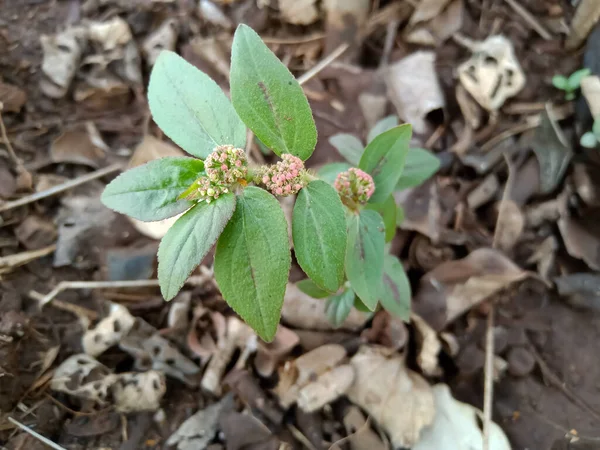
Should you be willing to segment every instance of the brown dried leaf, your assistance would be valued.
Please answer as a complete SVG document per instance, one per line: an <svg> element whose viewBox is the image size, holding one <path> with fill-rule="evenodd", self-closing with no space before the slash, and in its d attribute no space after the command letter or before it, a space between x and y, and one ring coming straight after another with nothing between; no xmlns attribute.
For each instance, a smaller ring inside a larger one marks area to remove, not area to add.
<svg viewBox="0 0 600 450"><path fill-rule="evenodd" d="M297 25L308 25L314 22L318 19L318 11L315 5L316 0L278 0L279 8L283 19L289 23Z"/></svg>
<svg viewBox="0 0 600 450"><path fill-rule="evenodd" d="M219 417L223 408L225 401L223 400L198 411L183 422L179 427L166 441L167 446L177 445L177 450L190 450L205 449L208 444L213 440L217 432Z"/></svg>
<svg viewBox="0 0 600 450"><path fill-rule="evenodd" d="M442 348L442 344L435 331L429 326L425 320L413 313L411 316L411 323L415 326L417 349L417 362L425 374L429 376L438 376L442 375L442 371L438 361L438 355Z"/></svg>
<svg viewBox="0 0 600 450"><path fill-rule="evenodd" d="M355 370L355 381L347 394L350 400L365 410L388 432L394 447L411 447L418 442L421 431L433 422L435 414L434 398L430 387L426 380L416 373L411 371L406 367L403 356L383 347L375 347L363 346L350 361Z"/></svg>
<svg viewBox="0 0 600 450"><path fill-rule="evenodd" d="M106 155L101 143L95 139L88 131L80 129L81 130L72 130L63 132L60 136L53 141L50 147L50 157L53 163L69 163L86 165L97 169L105 159Z"/></svg>
<svg viewBox="0 0 600 450"><path fill-rule="evenodd" d="M161 51L165 50L174 51L177 39L177 21L173 18L169 18L162 23L159 27L147 36L142 44L142 48L146 57L147 62L149 67L153 66Z"/></svg>
<svg viewBox="0 0 600 450"><path fill-rule="evenodd" d="M347 439L352 450L387 450L388 447L384 444L379 436L373 431L371 427L365 427L366 419L359 408L355 406L351 406L345 414L343 420L344 426L348 435Z"/></svg>
<svg viewBox="0 0 600 450"><path fill-rule="evenodd" d="M581 80L581 92L585 99L590 109L591 114L594 118L600 116L600 78L596 75L586 77Z"/></svg>
<svg viewBox="0 0 600 450"><path fill-rule="evenodd" d="M427 21L434 18L440 14L444 9L450 0L421 0L418 5L415 9L410 19L410 24L415 24L421 22Z"/></svg>
<svg viewBox="0 0 600 450"><path fill-rule="evenodd" d="M209 359L217 350L217 342L221 342L225 339L227 324L225 317L220 312L212 312L200 304L195 308L192 321L187 338L187 345L193 353L205 361Z"/></svg>
<svg viewBox="0 0 600 450"><path fill-rule="evenodd" d="M439 331L467 311L492 295L514 283L525 278L529 275L496 249L481 248L474 251L465 258L444 263L422 277L419 288L413 302L413 310L427 321L435 330Z"/></svg>
<svg viewBox="0 0 600 450"><path fill-rule="evenodd" d="M581 222L565 213L562 213L558 223L559 228L568 253L573 257L582 260L593 270L600 270L600 241L595 224L588 224Z"/></svg>
<svg viewBox="0 0 600 450"><path fill-rule="evenodd" d="M600 18L600 4L595 0L582 0L579 5L571 23L571 31L566 42L566 48L573 49L578 47L583 43L594 26Z"/></svg>
<svg viewBox="0 0 600 450"><path fill-rule="evenodd" d="M326 302L322 300L312 298L301 291L293 283L288 283L284 300L282 311L282 318L284 322L295 328L311 329L318 330L330 330L334 329L328 320L325 311ZM361 312L353 308L347 318L338 329L345 330L355 330L360 328L369 320L370 314Z"/></svg>
<svg viewBox="0 0 600 450"><path fill-rule="evenodd" d="M130 28L127 22L119 16L116 16L111 19L103 22L92 21L88 25L88 36L90 40L99 43L104 51L109 51L125 45L133 38Z"/></svg>
<svg viewBox="0 0 600 450"><path fill-rule="evenodd" d="M57 235L56 227L54 223L45 218L33 214L28 216L19 226L15 228L15 235L19 241L26 249L30 250L39 249L50 245L55 242Z"/></svg>
<svg viewBox="0 0 600 450"><path fill-rule="evenodd" d="M498 249L508 254L510 253L519 239L525 227L525 217L518 205L511 200L503 199L500 203L494 238L493 247Z"/></svg>
<svg viewBox="0 0 600 450"><path fill-rule="evenodd" d="M27 100L27 93L17 86L0 81L0 105L1 103L0 111L5 112L11 112L18 113L26 102Z"/></svg>
<svg viewBox="0 0 600 450"><path fill-rule="evenodd" d="M293 348L300 343L299 337L295 332L281 325L280 325L273 341L268 344L261 340L258 347L256 356L254 361L254 365L259 375L264 377L268 377L272 375L276 369L279 362L290 353Z"/></svg>
<svg viewBox="0 0 600 450"><path fill-rule="evenodd" d="M126 307L116 303L109 303L109 312L107 316L98 323L94 329L87 330L82 337L82 348L85 353L94 357L98 356L111 347L120 343L123 338L129 333L134 324L136 319L132 316Z"/></svg>
<svg viewBox="0 0 600 450"><path fill-rule="evenodd" d="M301 388L298 394L297 404L299 408L308 413L317 411L326 405L332 402L347 392L354 380L354 370L352 366L346 364L336 367L329 371L321 375L314 381Z"/></svg>
<svg viewBox="0 0 600 450"><path fill-rule="evenodd" d="M40 81L40 87L43 93L48 96L54 98L61 98L65 96L68 90L72 80L77 70L83 49L87 40L86 31L83 27L70 27L63 31L54 35L41 35L40 40L43 52L42 71L44 76Z"/></svg>
<svg viewBox="0 0 600 450"><path fill-rule="evenodd" d="M434 0L439 4L433 5L436 9L440 7L445 8L441 13L437 13L432 16L430 21L426 24L420 25L413 29L405 36L405 40L410 43L435 46L441 44L463 27L464 7L463 0L454 0L445 7L449 0L438 1L440 0ZM427 3L434 3L430 0L426 0L420 3L413 16L419 18L419 10ZM411 23L418 23L415 21L411 19ZM428 15L433 11L427 11ZM425 22L430 19L422 20Z"/></svg>
<svg viewBox="0 0 600 450"><path fill-rule="evenodd" d="M115 404L115 408L118 412L125 413L144 411L156 411L160 406L160 402L166 391L166 384L163 373L156 371L150 371L142 373L125 373L116 375L116 380L112 385L110 390Z"/></svg>

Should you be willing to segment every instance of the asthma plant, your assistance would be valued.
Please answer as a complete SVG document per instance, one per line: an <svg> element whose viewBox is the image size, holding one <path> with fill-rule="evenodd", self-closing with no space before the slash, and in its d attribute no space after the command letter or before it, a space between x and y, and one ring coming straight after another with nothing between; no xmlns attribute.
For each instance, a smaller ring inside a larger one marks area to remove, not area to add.
<svg viewBox="0 0 600 450"><path fill-rule="evenodd" d="M231 102L214 81L174 53L163 51L157 60L150 77L148 99L153 119L168 137L193 157L165 157L124 172L106 187L101 199L108 207L142 221L156 221L182 214L160 242L158 276L163 297L168 301L178 293L189 276L215 244L214 274L224 300L265 340L272 341L278 325L291 262L287 222L276 196L297 195L292 217L292 237L296 260L308 277L303 284L312 287L317 295L328 295L328 314L342 320L355 302L359 307L374 310L379 302L392 311L400 302L407 306L411 295L405 296L408 284L399 260L385 253L386 230L390 240L390 222L395 227L395 204L391 195L400 182L411 133L409 125L393 127L375 137L355 162L358 168L340 170L334 184L319 179L305 168L304 162L311 156L317 141L317 132L308 101L296 79L268 48L251 28L240 24L233 39L230 80ZM260 167L249 164L245 154L247 126L263 144L281 159L274 164ZM406 317L406 308L399 312Z"/></svg>

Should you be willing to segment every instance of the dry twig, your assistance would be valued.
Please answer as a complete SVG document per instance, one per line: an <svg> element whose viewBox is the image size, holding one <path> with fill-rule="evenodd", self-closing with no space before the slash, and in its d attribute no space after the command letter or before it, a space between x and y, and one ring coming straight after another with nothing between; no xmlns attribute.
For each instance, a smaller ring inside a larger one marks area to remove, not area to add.
<svg viewBox="0 0 600 450"><path fill-rule="evenodd" d="M46 445L54 449L59 450L66 450L65 448L55 443L47 438L36 432L29 427L19 422L11 417L8 417L8 420L15 425L32 436L36 438L42 442Z"/></svg>
<svg viewBox="0 0 600 450"><path fill-rule="evenodd" d="M505 0L517 14L519 14L531 28L539 34L543 39L547 40L551 40L552 36L532 14L524 7L514 0Z"/></svg>

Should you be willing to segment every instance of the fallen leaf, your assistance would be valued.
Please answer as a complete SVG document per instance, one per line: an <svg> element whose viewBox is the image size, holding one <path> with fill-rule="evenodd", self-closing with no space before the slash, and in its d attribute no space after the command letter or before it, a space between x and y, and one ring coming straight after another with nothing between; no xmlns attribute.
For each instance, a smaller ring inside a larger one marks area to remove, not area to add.
<svg viewBox="0 0 600 450"><path fill-rule="evenodd" d="M396 108L398 115L403 121L411 124L417 134L425 133L430 127L427 122L427 116L434 111L443 109L445 105L445 99L437 77L437 72L435 68L435 53L428 51L418 51L389 66L385 74L385 79L391 101Z"/></svg>
<svg viewBox="0 0 600 450"><path fill-rule="evenodd" d="M15 235L19 241L26 249L31 250L38 249L49 246L55 242L57 236L57 232L55 224L47 219L33 214L27 216L20 225L14 229Z"/></svg>
<svg viewBox="0 0 600 450"><path fill-rule="evenodd" d="M217 350L217 343L225 338L227 323L225 318L221 313L208 310L203 305L199 305L194 309L193 318L188 333L187 340L187 344L190 350L204 361L207 361Z"/></svg>
<svg viewBox="0 0 600 450"><path fill-rule="evenodd" d="M282 309L282 318L284 322L295 328L300 328L318 330L330 330L334 329L332 325L328 320L325 312L326 306L326 302L322 300L312 298L298 289L295 284L288 283L284 299L284 303ZM344 330L355 330L360 328L369 320L370 314L361 312L353 308L344 322L340 325L339 329Z"/></svg>
<svg viewBox="0 0 600 450"><path fill-rule="evenodd" d="M143 411L154 411L158 410L160 406L160 402L166 391L166 385L164 376L161 372L155 371L149 371L141 373L125 373L116 375L116 380L112 385L110 389L113 400L117 411L123 413L127 413Z"/></svg>
<svg viewBox="0 0 600 450"><path fill-rule="evenodd" d="M318 19L318 11L315 5L316 0L278 0L279 8L283 19L289 23L297 25L308 25L314 22Z"/></svg>
<svg viewBox="0 0 600 450"><path fill-rule="evenodd" d="M500 252L489 248L481 248L474 251L464 258L459 260L445 262L422 277L416 295L413 299L413 310L437 331L441 331L447 325L470 309L499 291L518 281L522 280L529 275Z"/></svg>
<svg viewBox="0 0 600 450"><path fill-rule="evenodd" d="M56 368L50 384L51 389L60 392L64 392L76 397L95 401L101 404L105 404L108 400L109 388L115 381L115 375L105 366L90 356L85 354L75 354L64 361Z"/></svg>
<svg viewBox="0 0 600 450"><path fill-rule="evenodd" d="M150 279L156 268L156 257L158 249L158 244L153 242L143 246L133 246L110 248L105 251L105 264L106 280L111 281L136 280L145 280ZM175 303L171 303L171 310L174 307Z"/></svg>
<svg viewBox="0 0 600 450"><path fill-rule="evenodd" d="M361 32L364 28L369 16L370 8L370 0L325 0L322 2L325 13L325 43L324 54L328 54L344 43L350 44L350 48L342 55L341 59L348 61L355 60L361 43L364 38Z"/></svg>
<svg viewBox="0 0 600 450"><path fill-rule="evenodd" d="M540 187L542 193L549 193L553 191L561 180L568 166L573 154L572 150L560 127L555 119L550 106L547 106L545 111L542 115L541 125L536 130L531 146L536 156L540 167Z"/></svg>
<svg viewBox="0 0 600 450"><path fill-rule="evenodd" d="M350 444L351 450L387 450L388 447L384 444L379 436L373 431L371 427L365 426L367 420L364 416L359 408L355 406L351 406L345 414L343 419L343 423L347 434L347 439Z"/></svg>
<svg viewBox="0 0 600 450"><path fill-rule="evenodd" d="M298 395L297 404L300 409L308 413L317 411L346 393L354 381L354 369L349 365L341 365L321 375L313 382L300 389Z"/></svg>
<svg viewBox="0 0 600 450"><path fill-rule="evenodd" d="M556 285L559 295L566 297L567 301L572 305L580 308L600 311L600 275L592 273L575 273L558 277L553 280Z"/></svg>
<svg viewBox="0 0 600 450"><path fill-rule="evenodd" d="M218 429L219 416L221 413L225 404L229 400L225 397L224 399L205 408L198 411L183 422L173 434L166 441L167 446L177 445L177 450L204 450L214 438Z"/></svg>
<svg viewBox="0 0 600 450"><path fill-rule="evenodd" d="M226 450L281 450L285 448L277 437L260 421L252 415L239 413L235 411L232 411L222 415L219 420L219 424L224 436L226 446Z"/></svg>
<svg viewBox="0 0 600 450"><path fill-rule="evenodd" d="M73 95L74 100L90 110L99 111L114 110L125 107L130 101L132 93L129 85L111 73L104 71L86 76L83 81L77 83Z"/></svg>
<svg viewBox="0 0 600 450"><path fill-rule="evenodd" d="M258 379L247 370L235 369L225 377L223 384L236 394L237 398L245 404L261 412L263 416L275 425L279 425L283 422L284 413L274 400L268 396L259 383Z"/></svg>
<svg viewBox="0 0 600 450"><path fill-rule="evenodd" d="M583 43L594 26L600 18L600 4L595 0L582 0L579 4L571 23L570 32L565 44L568 49L574 49L578 47Z"/></svg>
<svg viewBox="0 0 600 450"><path fill-rule="evenodd" d="M299 344L299 336L292 330L280 325L272 342L268 343L261 341L259 343L256 356L254 360L254 366L258 374L264 377L270 377L275 371L279 362L290 353L295 346Z"/></svg>
<svg viewBox="0 0 600 450"><path fill-rule="evenodd" d="M409 24L415 24L421 22L427 21L434 18L440 14L444 9L450 0L421 0L418 4L413 13L410 19Z"/></svg>
<svg viewBox="0 0 600 450"><path fill-rule="evenodd" d="M404 321L398 317L384 310L379 310L374 316L371 327L366 329L361 333L361 337L365 338L369 343L382 345L397 350L402 350L408 341L409 333Z"/></svg>
<svg viewBox="0 0 600 450"><path fill-rule="evenodd" d="M500 188L500 184L496 174L492 173L484 178L477 186L476 188L471 191L467 197L467 205L474 210L487 203L496 197Z"/></svg>
<svg viewBox="0 0 600 450"><path fill-rule="evenodd" d="M494 111L500 108L508 98L515 96L525 85L525 76L516 57L511 41L502 35L489 36L485 41L471 43L473 53L470 59L458 67L459 80L465 88L481 106L490 111Z"/></svg>
<svg viewBox="0 0 600 450"><path fill-rule="evenodd" d="M82 338L82 346L85 353L91 356L96 357L103 353L111 347L120 343L121 339L129 333L135 322L135 318L130 314L126 307L116 303L109 303L109 314L99 322L95 328L86 331Z"/></svg>
<svg viewBox="0 0 600 450"><path fill-rule="evenodd" d="M362 346L356 355L351 358L350 362L355 371L355 380L347 394L348 398L367 412L389 435L394 447L413 447L418 441L423 428L429 425L433 422L435 414L434 397L431 388L425 379L406 367L403 356L389 349L373 346Z"/></svg>
<svg viewBox="0 0 600 450"><path fill-rule="evenodd" d="M418 441L412 446L412 450L438 450L444 448L456 450L483 450L483 436L480 424L483 420L483 413L472 406L458 401L453 398L447 385L443 384L437 384L432 389L435 401L435 417L432 424L424 428ZM488 450L510 450L511 446L502 429L495 423L491 422Z"/></svg>
<svg viewBox="0 0 600 450"><path fill-rule="evenodd" d="M3 164L0 167L0 197L5 199L9 199L16 193L17 189L17 183L13 175L7 166Z"/></svg>
<svg viewBox="0 0 600 450"><path fill-rule="evenodd" d="M414 326L416 334L417 356L417 363L425 375L430 376L441 376L443 372L438 360L438 355L442 348L442 344L435 331L420 317L416 314L411 314L411 322Z"/></svg>
<svg viewBox="0 0 600 450"><path fill-rule="evenodd" d="M26 102L27 100L27 96L26 92L17 86L0 81L0 105L1 103L0 111L11 113L18 113Z"/></svg>
<svg viewBox="0 0 600 450"><path fill-rule="evenodd" d="M220 26L224 28L229 29L233 28L233 23L229 17L217 6L209 0L200 0L198 4L198 15L207 21L215 25Z"/></svg>
<svg viewBox="0 0 600 450"><path fill-rule="evenodd" d="M177 39L177 20L170 18L163 22L160 26L145 38L142 44L142 48L146 57L147 62L149 67L153 66L161 51L165 50L174 51Z"/></svg>
<svg viewBox="0 0 600 450"><path fill-rule="evenodd" d="M53 163L66 163L81 164L96 168L100 167L101 163L105 160L106 154L103 148L98 143L98 141L94 142L92 136L85 130L72 130L64 132L52 142L50 149L50 158Z"/></svg>
<svg viewBox="0 0 600 450"><path fill-rule="evenodd" d="M596 75L585 77L581 80L581 92L587 103L590 109L591 114L594 118L600 116L600 78Z"/></svg>
<svg viewBox="0 0 600 450"><path fill-rule="evenodd" d="M127 22L119 16L116 16L104 22L93 21L88 24L88 36L90 40L99 43L104 51L108 51L113 50L118 47L126 45L133 37L129 26Z"/></svg>
<svg viewBox="0 0 600 450"><path fill-rule="evenodd" d="M454 0L448 4L448 0L441 1L437 0L428 0L420 3L412 17L410 22L416 24L419 22L429 22L418 26L409 31L405 38L407 42L416 44L436 46L441 44L463 27L464 7L463 0ZM433 15L427 10L429 18L421 21L419 15L426 16L423 14L419 14L419 10L428 3L436 9L441 8L439 12ZM413 17L417 17L416 21L412 20Z"/></svg>
<svg viewBox="0 0 600 450"><path fill-rule="evenodd" d="M216 76L221 75L225 80L229 79L230 65L229 53L228 52L231 45L229 41L231 35L227 34L226 36L210 36L206 37L200 36L195 36L184 49L184 55L189 58L201 69L209 74L214 71Z"/></svg>
<svg viewBox="0 0 600 450"><path fill-rule="evenodd" d="M594 216L590 214L587 218L585 217L577 219L571 216L566 211L562 211L561 217L558 221L558 226L567 251L572 257L583 260L592 270L600 270L600 237L597 231L596 221L588 220Z"/></svg>

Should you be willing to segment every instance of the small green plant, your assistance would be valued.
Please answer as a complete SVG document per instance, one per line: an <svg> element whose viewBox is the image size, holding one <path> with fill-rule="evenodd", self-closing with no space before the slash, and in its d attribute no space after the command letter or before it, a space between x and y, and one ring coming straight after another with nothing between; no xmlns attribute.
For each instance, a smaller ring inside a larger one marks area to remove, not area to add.
<svg viewBox="0 0 600 450"><path fill-rule="evenodd" d="M309 278L303 284L312 286L314 296L329 296L328 314L339 322L354 304L372 311L379 303L407 319L410 302L410 290L399 260L385 253L386 224L392 223L395 231L395 203L391 194L398 187L409 148L412 128L408 125L395 126L377 134L354 162L358 167L340 171L333 183L324 182L305 168L304 163L311 155L317 142L317 133L310 106L298 82L251 28L240 24L233 39L230 80L231 103L213 80L172 52L163 51L157 60L151 74L148 90L149 106L155 122L176 144L196 158L166 157L132 169L120 175L106 187L101 199L106 206L142 221L156 221L182 214L161 241L158 252L158 276L162 294L166 300L172 299L215 243L214 274L223 298L266 341L272 340L277 328L291 264L291 255L286 218L275 196L297 195L292 216L292 238L296 260ZM274 165L252 166L245 157L247 126L265 147L281 158Z"/></svg>
<svg viewBox="0 0 600 450"><path fill-rule="evenodd" d="M590 75L592 70L585 68L574 72L568 77L561 75L555 75L552 79L552 83L554 87L565 92L565 100L570 101L576 99L576 93L580 87L582 79Z"/></svg>
<svg viewBox="0 0 600 450"><path fill-rule="evenodd" d="M581 136L580 141L580 146L587 148L596 148L600 142L600 116L594 120L592 130L585 133Z"/></svg>

